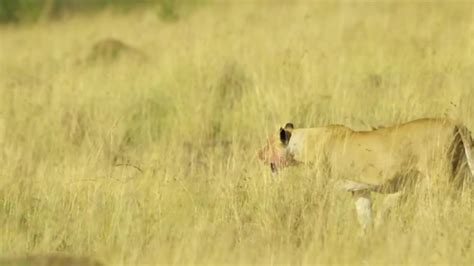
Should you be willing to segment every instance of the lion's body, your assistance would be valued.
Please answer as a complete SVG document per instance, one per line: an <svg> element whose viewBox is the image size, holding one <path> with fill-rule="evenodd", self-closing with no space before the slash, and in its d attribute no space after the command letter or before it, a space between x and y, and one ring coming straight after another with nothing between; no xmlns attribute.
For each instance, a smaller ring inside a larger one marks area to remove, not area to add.
<svg viewBox="0 0 474 266"><path fill-rule="evenodd" d="M409 173L418 173L422 176L439 177L449 177L443 180L451 180L456 174L456 168L466 157L458 149L464 149L464 146L456 143L456 134L463 126L455 121L444 119L422 119L395 126L383 128L371 131L355 131L343 126L330 126L317 128L299 129L293 129L288 146L288 151L296 162L312 164L323 163L329 164L332 176L342 179L365 183L376 186L382 186Z"/></svg>
<svg viewBox="0 0 474 266"><path fill-rule="evenodd" d="M274 137L269 138L267 145L259 153L260 160L270 164L272 171L276 173L278 169L293 165L310 165L317 169L321 168L328 169L327 177L339 179L345 190L353 192L360 221L365 229L371 222L371 209L370 192L395 193L401 190L405 185L413 183L419 179L423 179L440 184L446 184L452 181L459 181L467 174L474 178L474 165L472 153L472 138L466 127L460 123L449 119L439 118L425 118L389 127L381 128L370 131L355 131L345 126L335 125L313 128L294 128L291 123L280 129L279 140Z"/></svg>

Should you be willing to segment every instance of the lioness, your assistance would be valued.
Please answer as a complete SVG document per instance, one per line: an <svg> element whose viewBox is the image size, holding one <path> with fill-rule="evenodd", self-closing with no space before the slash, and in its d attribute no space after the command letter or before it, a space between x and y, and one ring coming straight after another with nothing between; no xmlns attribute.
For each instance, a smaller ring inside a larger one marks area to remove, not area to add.
<svg viewBox="0 0 474 266"><path fill-rule="evenodd" d="M449 119L439 118L425 118L398 125L367 131L356 131L341 125L332 125L314 128L294 128L293 123L288 123L280 130L278 135L269 138L266 146L258 151L258 157L270 166L272 173L277 173L279 169L289 166L301 164L313 165L317 167L324 166L328 168L331 176L340 179L344 189L353 193L359 221L363 228L370 227L372 220L372 213L370 192L389 193L395 193L409 183L420 177L429 177L436 181L454 181L468 173L474 178L474 163L472 155L472 138L467 128L460 123ZM432 168L442 174L438 177L433 176Z"/></svg>

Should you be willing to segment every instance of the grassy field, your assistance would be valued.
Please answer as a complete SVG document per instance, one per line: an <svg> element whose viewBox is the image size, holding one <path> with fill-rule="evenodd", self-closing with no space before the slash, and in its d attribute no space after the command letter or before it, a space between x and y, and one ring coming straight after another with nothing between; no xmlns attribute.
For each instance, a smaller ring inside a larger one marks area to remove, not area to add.
<svg viewBox="0 0 474 266"><path fill-rule="evenodd" d="M88 17L79 15L52 22L0 26L0 128L6 128L0 137L0 256L55 253L91 256L111 265L196 264L410 264L468 264L474 261L474 195L472 185L455 196L440 188L414 195L393 210L382 225L366 236L361 234L350 195L333 189L322 170L290 169L281 173L276 183L272 181L269 168L256 161L255 153L267 136L289 121L302 128L340 122L359 130L418 118L439 116L459 119L474 131L474 3L365 4L306 1L289 5L282 1L258 2L243 1L238 4L209 4L185 13L174 21L163 21L151 10L120 14L105 12ZM105 38L114 38L132 47L124 52L120 47L115 57L90 60L94 44ZM375 196L375 209L384 197Z"/></svg>

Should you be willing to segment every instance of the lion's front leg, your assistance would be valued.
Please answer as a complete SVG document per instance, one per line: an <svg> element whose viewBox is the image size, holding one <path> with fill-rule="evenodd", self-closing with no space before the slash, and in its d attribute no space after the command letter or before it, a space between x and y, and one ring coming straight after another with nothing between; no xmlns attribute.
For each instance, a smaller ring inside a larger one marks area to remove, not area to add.
<svg viewBox="0 0 474 266"><path fill-rule="evenodd" d="M365 183L345 179L337 181L337 186L346 191L351 192L353 196L357 214L359 222L364 230L369 229L372 225L372 201L370 195L371 191L376 191L377 186Z"/></svg>
<svg viewBox="0 0 474 266"><path fill-rule="evenodd" d="M370 195L370 191L368 190L360 190L356 191L352 191L357 214L359 222L363 229L366 230L372 227L372 201Z"/></svg>

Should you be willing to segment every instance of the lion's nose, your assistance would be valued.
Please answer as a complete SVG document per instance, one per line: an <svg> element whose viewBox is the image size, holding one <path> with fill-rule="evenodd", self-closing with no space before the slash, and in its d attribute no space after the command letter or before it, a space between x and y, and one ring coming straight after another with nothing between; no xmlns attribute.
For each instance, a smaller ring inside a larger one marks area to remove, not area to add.
<svg viewBox="0 0 474 266"><path fill-rule="evenodd" d="M275 164L274 163L270 163L270 166L272 174L277 174L278 172L278 170Z"/></svg>

